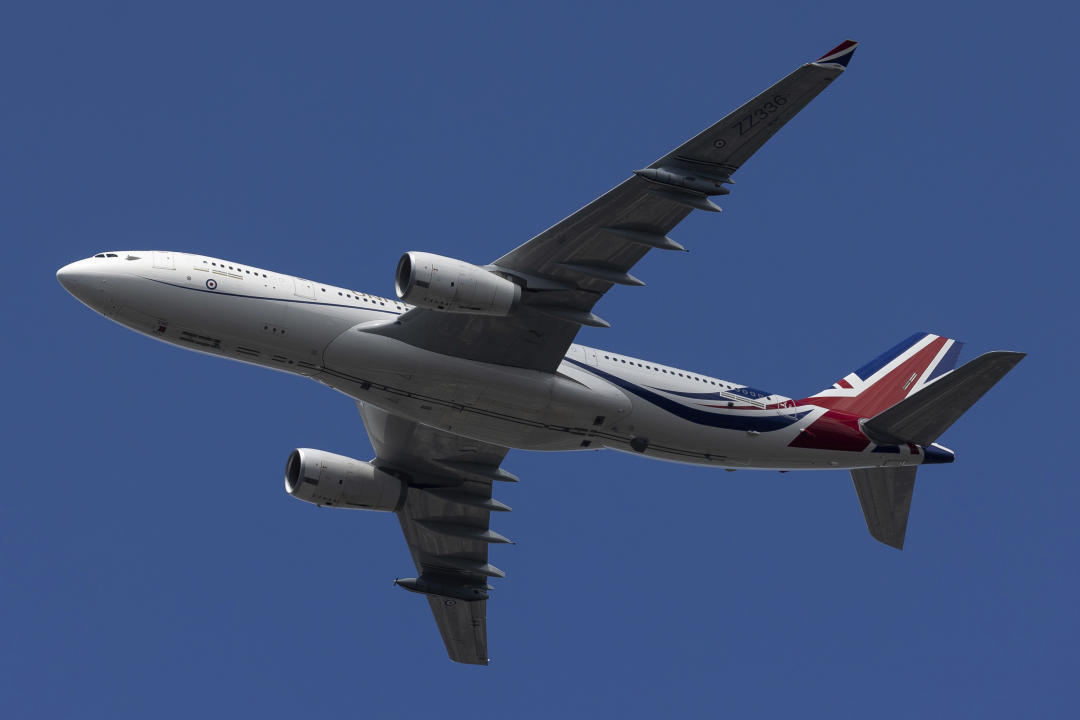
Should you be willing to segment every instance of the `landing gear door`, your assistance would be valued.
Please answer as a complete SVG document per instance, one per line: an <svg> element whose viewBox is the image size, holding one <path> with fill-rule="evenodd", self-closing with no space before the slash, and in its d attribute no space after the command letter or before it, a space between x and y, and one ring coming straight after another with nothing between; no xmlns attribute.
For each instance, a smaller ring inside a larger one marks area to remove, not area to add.
<svg viewBox="0 0 1080 720"><path fill-rule="evenodd" d="M173 252L152 251L153 267L157 269L175 269Z"/></svg>

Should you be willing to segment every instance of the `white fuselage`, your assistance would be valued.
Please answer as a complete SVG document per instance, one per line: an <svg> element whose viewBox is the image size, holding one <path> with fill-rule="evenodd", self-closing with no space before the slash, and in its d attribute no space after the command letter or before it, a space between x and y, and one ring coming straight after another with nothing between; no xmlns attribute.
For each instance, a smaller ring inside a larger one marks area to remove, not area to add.
<svg viewBox="0 0 1080 720"><path fill-rule="evenodd" d="M572 345L555 374L489 364L434 353L366 330L393 321L411 307L393 300L199 255L151 251L119 251L72 263L57 274L62 284L90 308L134 330L181 347L310 377L359 401L439 429L484 442L521 449L558 451L609 448L665 460L738 468L805 469L920 464L924 457L917 449L901 448L895 453L874 453L871 446L859 452L788 447L790 442L827 411L823 408L719 379L579 345Z"/></svg>

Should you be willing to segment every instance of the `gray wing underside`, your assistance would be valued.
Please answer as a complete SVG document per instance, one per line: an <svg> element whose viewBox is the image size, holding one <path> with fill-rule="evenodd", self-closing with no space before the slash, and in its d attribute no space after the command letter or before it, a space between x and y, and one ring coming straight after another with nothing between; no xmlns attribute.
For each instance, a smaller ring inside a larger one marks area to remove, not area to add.
<svg viewBox="0 0 1080 720"><path fill-rule="evenodd" d="M486 609L486 601L458 602L434 596L427 598L450 659L461 664L485 665L489 662L487 644Z"/></svg>
<svg viewBox="0 0 1080 720"><path fill-rule="evenodd" d="M498 467L507 452L506 448L461 438L388 413L373 406L357 403L376 454L375 464L404 478L409 486L404 504L397 514L418 574L453 584L477 585L486 583L487 577L501 577L504 573L488 563L488 547L491 542L507 542L499 535L488 535L486 540L476 538L490 532L490 509L481 505L491 499L492 479L484 476L499 474ZM427 599L450 658L456 662L487 665L486 600L466 601L428 594ZM493 508L509 509L496 503Z"/></svg>
<svg viewBox="0 0 1080 720"><path fill-rule="evenodd" d="M376 331L419 347L461 358L551 372L558 366L582 324L603 324L590 313L597 302L614 284L643 284L628 273L651 248L683 249L665 236L696 207L704 208L705 195L634 175L581 209L495 261L487 267L524 285L522 304L510 317L479 317L416 308L401 316L398 322ZM801 67L735 111L646 168L665 169L686 175L716 177L725 181L793 116L843 72L843 65L811 63ZM725 188L713 194L727 194Z"/></svg>
<svg viewBox="0 0 1080 720"><path fill-rule="evenodd" d="M903 548L916 475L918 467L887 467L881 468L851 470L851 475L869 532L876 539L885 544L898 549Z"/></svg>
<svg viewBox="0 0 1080 720"><path fill-rule="evenodd" d="M666 234L694 209L664 193L672 190L636 175L494 262L495 266L579 282L580 278L557 263L601 259L616 263L626 272L648 251L649 247L629 242L601 229L614 226ZM728 178L789 120L844 71L840 65L810 63L801 67L742 106L652 164L648 168L679 168L702 171L707 175ZM613 283L594 282L586 286L600 293L606 292ZM785 98L780 105L775 104L778 98Z"/></svg>

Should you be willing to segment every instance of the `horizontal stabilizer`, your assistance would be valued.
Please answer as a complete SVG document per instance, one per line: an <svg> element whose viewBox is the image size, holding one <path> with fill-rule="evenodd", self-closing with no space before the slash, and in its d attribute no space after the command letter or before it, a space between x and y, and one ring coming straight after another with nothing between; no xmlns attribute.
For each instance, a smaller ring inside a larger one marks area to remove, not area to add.
<svg viewBox="0 0 1080 720"><path fill-rule="evenodd" d="M851 474L870 534L882 543L898 549L903 548L917 467L887 467L881 468L851 470Z"/></svg>
<svg viewBox="0 0 1080 720"><path fill-rule="evenodd" d="M863 432L876 443L888 445L904 443L913 443L929 446L980 398L1015 366L1026 354L1017 352L994 351L980 356L951 372L942 376L912 395L871 418L863 424Z"/></svg>

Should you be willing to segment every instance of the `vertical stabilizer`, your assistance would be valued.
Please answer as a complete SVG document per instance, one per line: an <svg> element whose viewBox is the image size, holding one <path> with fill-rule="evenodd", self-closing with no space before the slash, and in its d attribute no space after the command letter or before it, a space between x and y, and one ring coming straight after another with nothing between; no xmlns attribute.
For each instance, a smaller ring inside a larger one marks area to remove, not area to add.
<svg viewBox="0 0 1080 720"><path fill-rule="evenodd" d="M871 417L907 398L955 367L962 343L952 339L924 332L912 335L819 393L807 399L817 405L865 417Z"/></svg>
<svg viewBox="0 0 1080 720"><path fill-rule="evenodd" d="M917 395L910 396L876 415L862 425L864 433L878 444L912 443L927 446L934 442L962 415L1025 357L1024 353L1008 351L995 351L981 355L921 390Z"/></svg>

